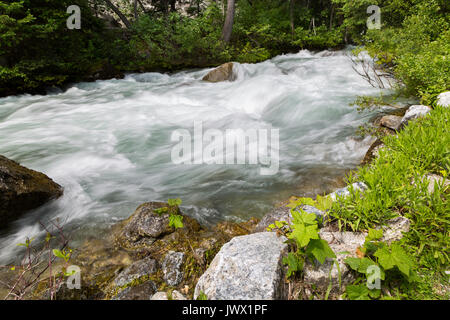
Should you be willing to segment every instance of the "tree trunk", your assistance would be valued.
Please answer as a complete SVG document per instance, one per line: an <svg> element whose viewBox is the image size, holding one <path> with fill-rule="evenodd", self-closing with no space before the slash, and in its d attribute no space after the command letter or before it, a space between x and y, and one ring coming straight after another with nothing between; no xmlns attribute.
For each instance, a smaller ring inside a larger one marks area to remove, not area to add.
<svg viewBox="0 0 450 320"><path fill-rule="evenodd" d="M109 0L104 0L108 6L109 7L113 10L125 25L127 28L131 28L132 25L122 12Z"/></svg>
<svg viewBox="0 0 450 320"><path fill-rule="evenodd" d="M234 25L235 5L235 0L228 0L227 6L227 10L225 22L223 29L222 37L225 42L227 43L230 41L232 33L233 23Z"/></svg>
<svg viewBox="0 0 450 320"><path fill-rule="evenodd" d="M289 6L290 14L290 23L292 36L294 36L295 30L295 21L294 23L295 15L294 17L295 9L295 0L290 0Z"/></svg>

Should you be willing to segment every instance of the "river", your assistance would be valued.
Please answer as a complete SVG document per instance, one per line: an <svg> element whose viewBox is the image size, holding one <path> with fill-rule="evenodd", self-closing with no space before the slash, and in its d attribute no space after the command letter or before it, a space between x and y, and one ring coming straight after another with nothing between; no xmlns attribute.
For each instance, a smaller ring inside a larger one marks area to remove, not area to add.
<svg viewBox="0 0 450 320"><path fill-rule="evenodd" d="M130 74L123 79L74 84L64 91L54 91L46 95L28 95L12 96L0 99L0 154L19 162L26 167L43 172L65 188L63 197L25 215L0 232L0 264L14 260L18 242L43 233L39 224L58 217L79 241L90 234L99 234L113 223L130 216L138 205L147 201L181 198L186 212L207 225L226 219L243 220L252 216L261 217L277 203L293 195L309 195L330 191L337 179L359 164L369 146L369 139L358 139L355 131L375 113L358 113L351 104L358 95L379 95L379 90L372 87L354 71L346 51L313 53L304 49L296 54L282 55L259 64L235 64L236 80L232 82L212 83L201 82L201 78L210 70L192 70L169 74L154 73ZM171 157L173 148L177 143L171 140L173 132L180 129L193 130L195 121L201 121L204 130L213 129L223 132L234 128L249 129L274 128L279 130L279 170L274 175L260 175L260 166L247 164L238 165L176 164Z"/></svg>

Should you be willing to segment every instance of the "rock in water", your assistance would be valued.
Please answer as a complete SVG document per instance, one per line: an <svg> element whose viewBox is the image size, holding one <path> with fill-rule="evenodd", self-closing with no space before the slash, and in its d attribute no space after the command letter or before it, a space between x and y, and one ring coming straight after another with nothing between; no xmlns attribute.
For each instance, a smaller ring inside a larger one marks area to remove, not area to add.
<svg viewBox="0 0 450 320"><path fill-rule="evenodd" d="M437 105L444 107L450 107L450 91L446 91L448 92L441 93L437 98Z"/></svg>
<svg viewBox="0 0 450 320"><path fill-rule="evenodd" d="M7 159L6 157L0 156L0 228L26 211L39 207L50 200L60 197L63 193L63 188L44 174L28 169L11 160Z"/></svg>
<svg viewBox="0 0 450 320"><path fill-rule="evenodd" d="M205 76L204 76L202 80L204 81L213 82L232 81L234 80L233 69L233 62L228 62L230 63L226 63L211 71Z"/></svg>
<svg viewBox="0 0 450 320"><path fill-rule="evenodd" d="M275 233L269 232L263 232L244 236L236 237L222 247L218 254L216 255L207 271L201 276L195 289L194 300L203 292L207 296L209 300L265 300L286 299L286 294L284 284L284 269L282 261L288 250L285 237L278 237Z"/></svg>

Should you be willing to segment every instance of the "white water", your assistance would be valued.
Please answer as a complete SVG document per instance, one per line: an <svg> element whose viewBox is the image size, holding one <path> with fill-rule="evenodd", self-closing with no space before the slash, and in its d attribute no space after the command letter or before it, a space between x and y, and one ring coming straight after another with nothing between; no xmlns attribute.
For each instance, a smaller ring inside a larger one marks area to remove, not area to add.
<svg viewBox="0 0 450 320"><path fill-rule="evenodd" d="M237 81L212 84L199 81L210 70L186 71L171 75L154 73L128 75L125 79L76 84L65 91L43 96L22 95L0 99L0 154L17 161L25 166L45 173L66 189L63 197L23 216L0 234L0 263L14 258L17 243L42 231L37 222L57 218L68 223L67 228L74 230L79 239L130 215L139 204L148 201L180 197L189 213L206 224L225 219L244 219L252 216L261 217L278 201L287 199L290 195L328 191L330 181L358 165L368 147L368 141L359 141L354 138L357 127L368 120L368 114L359 114L349 105L357 95L378 95L378 90L374 89L352 70L350 61L343 52L311 54L308 50L296 54L284 55L256 65L237 65ZM273 176L260 176L258 166L241 165L237 166L173 165L170 158L173 143L170 139L173 130L181 128L192 130L194 120L201 120L206 128L226 129L231 128L263 128L269 125L280 130L280 172Z"/></svg>

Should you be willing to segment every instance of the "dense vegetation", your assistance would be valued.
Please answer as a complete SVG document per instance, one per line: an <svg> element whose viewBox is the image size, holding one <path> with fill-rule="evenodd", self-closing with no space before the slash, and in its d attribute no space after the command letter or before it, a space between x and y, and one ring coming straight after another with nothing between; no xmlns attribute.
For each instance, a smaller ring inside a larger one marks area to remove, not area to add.
<svg viewBox="0 0 450 320"><path fill-rule="evenodd" d="M226 61L259 62L278 54L306 49L336 48L350 43L366 45L370 53L404 83L408 94L420 95L427 101L432 101L437 93L449 88L449 3L445 0L354 0L350 1L338 0L246 0L228 1L228 5L232 4L233 14L231 38L224 39L227 11L227 1L127 0L108 1L104 0L20 0L0 2L0 96L23 92L36 92L53 85L59 86L71 81L113 77L127 71L174 70L182 68L212 66ZM382 29L367 31L366 21L369 15L366 10L369 5L379 5L381 9ZM81 30L67 30L66 21L70 14L66 13L67 8L74 3L81 8Z"/></svg>

